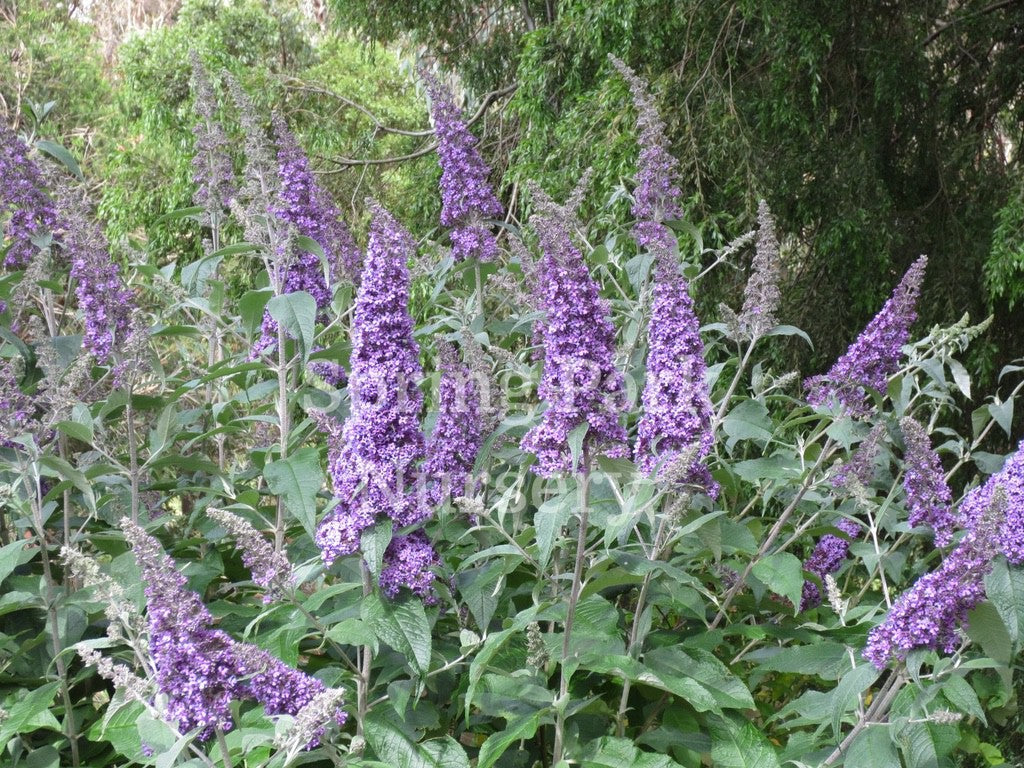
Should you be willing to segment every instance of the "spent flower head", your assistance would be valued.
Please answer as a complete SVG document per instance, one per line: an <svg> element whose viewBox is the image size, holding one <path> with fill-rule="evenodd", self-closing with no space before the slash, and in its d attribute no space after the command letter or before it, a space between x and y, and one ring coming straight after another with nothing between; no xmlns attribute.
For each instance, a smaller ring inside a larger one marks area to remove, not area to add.
<svg viewBox="0 0 1024 768"><path fill-rule="evenodd" d="M782 297L779 290L780 266L779 242L776 233L775 221L765 200L761 200L758 209L758 231L752 272L745 289L743 306L737 321L741 331L748 338L754 339L763 335L778 323L775 315Z"/></svg>

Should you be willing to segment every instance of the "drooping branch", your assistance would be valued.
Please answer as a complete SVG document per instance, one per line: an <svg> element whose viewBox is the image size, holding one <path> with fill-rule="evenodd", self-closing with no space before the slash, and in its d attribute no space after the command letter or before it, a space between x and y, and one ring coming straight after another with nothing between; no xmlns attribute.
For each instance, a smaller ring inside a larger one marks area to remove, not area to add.
<svg viewBox="0 0 1024 768"><path fill-rule="evenodd" d="M359 111L371 120L378 131L413 137L426 137L435 135L433 128L415 130L401 129L388 126L366 107L348 98L329 90L304 84L293 77L288 80L297 84L288 86L293 90L331 97ZM396 164L416 159L434 152L437 147L437 141L431 141L426 145L410 153L382 158L352 158L341 156L322 158L338 167L325 173L338 173L352 167ZM471 126L482 118L493 103L515 92L519 85L514 84L486 93L474 114L467 121L467 126Z"/></svg>
<svg viewBox="0 0 1024 768"><path fill-rule="evenodd" d="M1022 0L998 0L973 13L970 13L958 18L947 21L939 20L936 27L923 42L922 47L927 47L939 37L944 32L962 21L991 13L1006 7L1022 2Z"/></svg>

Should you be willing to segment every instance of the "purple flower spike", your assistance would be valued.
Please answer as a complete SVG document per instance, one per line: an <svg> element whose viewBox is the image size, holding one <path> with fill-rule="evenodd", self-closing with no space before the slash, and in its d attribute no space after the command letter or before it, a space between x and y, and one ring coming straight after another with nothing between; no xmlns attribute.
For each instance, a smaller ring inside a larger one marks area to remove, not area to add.
<svg viewBox="0 0 1024 768"><path fill-rule="evenodd" d="M9 244L4 260L4 266L9 269L17 269L27 265L36 249L31 239L53 231L57 225L57 211L53 202L44 190L43 178L39 168L29 156L29 149L10 128L0 123L0 205L0 249L6 240Z"/></svg>
<svg viewBox="0 0 1024 768"><path fill-rule="evenodd" d="M340 219L339 211L316 180L305 154L281 117L274 114L273 123L277 141L278 174L280 183L277 201L270 212L280 220L293 228L296 234L310 238L320 246L328 264L331 282L345 280L357 284L361 260L361 254L348 228ZM330 306L332 295L319 254L294 246L293 252L276 255L284 263L279 289L282 294L304 291L310 293L321 313ZM277 325L268 312L264 315L261 336L254 345L253 352L257 355L275 343L277 338Z"/></svg>
<svg viewBox="0 0 1024 768"><path fill-rule="evenodd" d="M808 378L805 383L808 402L814 405L842 404L853 415L866 415L870 410L865 401L867 388L885 392L889 376L898 371L902 347L909 339L910 327L917 318L916 307L927 262L927 256L921 256L909 269L881 310L865 328L843 356L839 358L827 374Z"/></svg>
<svg viewBox="0 0 1024 768"><path fill-rule="evenodd" d="M440 352L442 375L439 394L439 411L427 450L427 460L424 466L424 474L430 481L429 497L432 504L439 504L447 498L464 495L469 474L472 470L484 437L479 389L472 369L458 361L453 347L445 343Z"/></svg>
<svg viewBox="0 0 1024 768"><path fill-rule="evenodd" d="M642 396L643 414L640 419L634 452L636 462L642 471L651 473L688 448L695 447L695 454L684 479L687 483L702 486L712 498L717 497L718 485L711 477L704 461L713 447L712 407L705 377L704 347L699 335L699 325L685 279L681 274L671 252L660 249L649 331L649 347L646 382Z"/></svg>
<svg viewBox="0 0 1024 768"><path fill-rule="evenodd" d="M584 423L589 425L584 444L585 452L602 451L611 456L624 456L626 433L618 421L624 406L624 379L614 365L615 335L607 303L600 297L598 285L589 272L582 255L571 239L574 206L558 206L540 190L533 190L538 210L530 220L539 236L543 257L539 270L540 305L545 312L542 335L545 359L539 394L547 406L538 425L529 430L521 442L522 449L537 455L536 473L545 476L573 470L568 434Z"/></svg>
<svg viewBox="0 0 1024 768"><path fill-rule="evenodd" d="M325 190L321 187L311 169L308 159L284 121L279 115L275 115L273 121L278 147L279 172L281 179L280 205L273 213L294 226L298 233L315 241L321 246L329 266L332 281L358 282L362 256L347 225L341 220L339 211ZM294 265L295 277L286 277L286 291L308 290L317 301L318 307L322 309L329 305L331 297L324 279L319 257L303 251Z"/></svg>
<svg viewBox="0 0 1024 768"><path fill-rule="evenodd" d="M850 542L843 538L827 533L817 543L811 555L803 564L803 569L823 579L827 575L837 572L845 560L849 552ZM821 601L820 588L812 581L805 579L800 607L801 611L817 606ZM860 527L855 521L844 519L836 522L836 528L852 539L859 539Z"/></svg>
<svg viewBox="0 0 1024 768"><path fill-rule="evenodd" d="M417 384L423 375L418 359L419 349L413 337L413 323L408 311L409 279L407 263L415 253L415 245L409 233L385 210L375 203L366 261L355 303L349 390L352 410L342 429L328 424L329 468L335 493L342 501L321 523L315 539L327 564L358 549L361 533L383 516L392 519L399 527L421 522L431 515L423 494L412 489L416 463L424 457L425 444L419 421L423 400Z"/></svg>
<svg viewBox="0 0 1024 768"><path fill-rule="evenodd" d="M157 686L168 699L167 714L183 732L199 728L199 740L208 740L218 728L225 731L234 727L229 706L233 699L252 699L264 705L267 714L295 714L326 689L320 681L286 665L255 646L236 642L222 630L211 629L212 617L197 594L187 588L187 582L157 541L125 517L120 523L146 583L147 617L150 650L156 668ZM346 715L338 709L336 722L343 723Z"/></svg>
<svg viewBox="0 0 1024 768"><path fill-rule="evenodd" d="M992 569L992 560L996 552L995 525L985 524L969 532L938 569L923 576L896 600L884 622L871 630L863 656L882 669L892 660L902 660L912 649L925 648L952 653L961 642L959 628L966 623L969 611L985 598L984 576ZM993 511L991 506L984 516L992 516ZM1002 510L994 510L997 517Z"/></svg>
<svg viewBox="0 0 1024 768"><path fill-rule="evenodd" d="M912 418L906 417L900 422L906 448L905 473L903 483L910 512L908 519L912 526L929 525L935 533L935 546L946 547L951 541L956 522L951 508L952 500L951 492L946 482L939 457L932 448L928 435L923 426Z"/></svg>
<svg viewBox="0 0 1024 768"><path fill-rule="evenodd" d="M431 102L430 106L438 143L438 156L442 171L440 186L442 198L441 225L450 228L454 259L458 262L472 256L481 261L492 261L497 253L497 241L484 219L504 216L504 209L488 180L490 171L476 148L477 140L469 130L459 108L455 105L451 93L430 72L420 71Z"/></svg>
<svg viewBox="0 0 1024 768"><path fill-rule="evenodd" d="M111 358L115 343L124 343L128 338L131 318L135 310L134 296L122 283L119 266L110 259L108 242L97 224L85 215L77 201L64 199L59 202L62 231L57 233L65 255L71 266L71 276L76 282L76 295L85 326L83 345L101 364Z"/></svg>
<svg viewBox="0 0 1024 768"><path fill-rule="evenodd" d="M675 238L663 222L667 219L679 219L683 215L679 200L681 193L675 181L678 163L668 151L664 123L657 109L647 83L626 64L614 56L608 56L612 63L628 83L638 115L637 128L640 151L632 212L637 221L634 227L634 236L641 248L657 248L670 249L675 243Z"/></svg>
<svg viewBox="0 0 1024 768"><path fill-rule="evenodd" d="M216 115L217 100L204 67L197 53L193 49L190 53L193 72L192 81L195 111L203 119L192 128L195 138L195 154L192 161L194 182L197 187L193 198L196 205L203 208L201 223L205 226L214 226L213 216L220 218L224 216L236 194L233 164L229 152L230 143Z"/></svg>

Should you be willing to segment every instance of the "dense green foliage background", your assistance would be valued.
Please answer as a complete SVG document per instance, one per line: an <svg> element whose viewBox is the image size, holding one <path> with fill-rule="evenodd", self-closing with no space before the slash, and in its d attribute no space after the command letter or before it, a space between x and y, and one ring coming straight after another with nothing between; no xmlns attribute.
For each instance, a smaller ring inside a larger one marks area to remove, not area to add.
<svg viewBox="0 0 1024 768"><path fill-rule="evenodd" d="M408 70L425 56L462 75L470 107L491 90L516 87L512 100L500 99L483 124L485 149L506 178L506 200L521 203L521 182L531 178L560 195L588 167L595 168L597 199L606 199L628 174L632 144L630 115L621 108L624 84L609 75L608 52L621 56L652 80L684 173L684 189L706 245L719 245L751 224L755 200L766 198L788 234L786 316L817 340L813 354L793 345L795 361L818 368L836 357L879 304L892 280L920 253L928 253L933 265L923 304L925 323L967 310L976 320L994 312L995 325L968 361L986 382L1011 356L1006 347L1024 319L1021 236L1024 225L1024 186L1020 165L1024 21L1015 3L949 5L935 1L907 5L856 2L815 7L776 3L640 0L475 2L332 0L323 32L293 3L185 1L174 24L131 35L105 63L86 26L59 4L33 0L12 5L0 30L4 49L17 53L0 62L0 90L9 118L35 120L30 106L56 102L40 133L80 146L103 184L101 212L114 237L137 235L164 258L173 258L193 233L158 217L188 201L189 119L187 48L196 47L214 72L227 68L268 105L288 113L304 145L330 174L328 187L358 215L364 194L379 196L416 224L431 221L436 203L409 182L436 172L430 160L352 167L337 160L400 157L424 145L422 136L402 136L380 128L426 128L426 118ZM743 276L722 274L702 298L705 311L736 295ZM606 227L622 220L627 206L619 203L593 220ZM378 126L346 98L374 112Z"/></svg>
<svg viewBox="0 0 1024 768"><path fill-rule="evenodd" d="M510 179L533 178L553 188L572 186L565 169L595 168L600 189L611 190L627 173L630 145L623 132L631 123L621 109L623 84L609 75L608 52L624 58L655 83L679 159L694 219L708 223L704 240L719 242L749 223L755 199L767 198L784 231L791 233L786 317L807 330L816 341L815 363L833 359L871 314L891 282L919 253L928 253L934 266L923 303L926 322L968 309L976 319L995 311L996 326L971 359L988 376L996 369L1021 322L1024 209L1019 152L1024 114L1024 18L1016 3L909 3L673 2L669 0L551 0L478 2L331 0L337 27L354 26L370 39L396 42L408 36L463 74L469 87L480 92L515 82L520 86L508 112L517 122ZM720 285L723 296L736 286Z"/></svg>

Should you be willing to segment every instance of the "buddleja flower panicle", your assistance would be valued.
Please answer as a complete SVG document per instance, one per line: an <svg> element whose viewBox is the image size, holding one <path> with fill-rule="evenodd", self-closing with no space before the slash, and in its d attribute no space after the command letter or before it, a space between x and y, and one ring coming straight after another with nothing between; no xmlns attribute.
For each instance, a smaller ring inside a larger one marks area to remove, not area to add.
<svg viewBox="0 0 1024 768"><path fill-rule="evenodd" d="M438 414L427 448L427 459L424 465L424 474L430 481L430 502L435 505L453 496L461 496L472 492L466 485L482 443L484 436L479 382L470 367L460 362L453 346L447 343L442 345L439 352L441 375L438 397Z"/></svg>
<svg viewBox="0 0 1024 768"><path fill-rule="evenodd" d="M4 223L0 234L0 247L6 240L9 244L4 259L4 266L9 269L17 269L26 266L38 249L33 240L54 231L58 223L58 213L55 205L46 192L43 174L39 167L29 155L29 149L10 128L0 122L0 222Z"/></svg>
<svg viewBox="0 0 1024 768"><path fill-rule="evenodd" d="M916 306L920 293L927 261L927 256L921 256L908 270L883 307L827 373L807 379L805 385L808 402L814 405L840 405L854 415L866 415L871 410L866 402L866 389L885 392L889 377L898 371L902 348L909 341L910 328L917 317Z"/></svg>
<svg viewBox="0 0 1024 768"><path fill-rule="evenodd" d="M634 455L639 468L647 474L672 463L672 458L689 449L695 453L686 474L686 483L701 486L712 498L717 497L718 488L705 463L713 447L714 437L712 430L713 410L707 385L703 343L699 334L699 325L687 284L672 253L659 248L648 338L647 376L642 396L642 415L638 424Z"/></svg>
<svg viewBox="0 0 1024 768"><path fill-rule="evenodd" d="M447 88L431 73L421 69L421 76L430 97L430 107L438 143L437 152L442 171L440 185L442 200L441 225L451 228L452 253L457 262L472 256L481 261L492 261L498 253L497 240L485 220L504 216L504 208L496 196L488 179L490 171L476 148L477 138L473 136Z"/></svg>
<svg viewBox="0 0 1024 768"><path fill-rule="evenodd" d="M657 109L647 83L622 61L609 54L609 59L628 84L638 113L637 130L640 152L633 199L632 214L636 220L633 231L635 239L642 248L671 249L676 239L664 224L665 220L682 218L682 211L679 201L681 193L676 183L678 164L675 158L669 153L664 122Z"/></svg>
<svg viewBox="0 0 1024 768"><path fill-rule="evenodd" d="M381 206L371 202L373 214L366 260L355 302L349 390L351 398L350 414L342 428L330 421L324 423L328 436L328 462L334 490L341 502L319 525L315 538L326 564L358 550L363 532L381 519L390 519L396 529L423 523L431 514L417 465L425 457L425 442L420 425L423 398L418 386L423 374L408 308L409 292L408 262L415 253L415 244L408 232ZM394 593L400 581L420 595L425 571L414 566L427 562L422 558L395 560L381 586ZM393 544L392 555L397 556L400 544Z"/></svg>
<svg viewBox="0 0 1024 768"><path fill-rule="evenodd" d="M64 257L70 264L70 274L76 285L75 291L85 327L82 345L100 363L107 363L112 357L115 346L128 341L132 315L137 311L134 295L125 285L121 277L119 266L111 259L107 240L97 223L85 212L85 202L70 189L63 189L58 200L60 227L56 234Z"/></svg>
<svg viewBox="0 0 1024 768"><path fill-rule="evenodd" d="M625 453L626 433L619 421L625 402L625 380L614 364L615 332L607 303L601 298L598 285L589 272L582 254L572 240L574 209L556 204L539 189L534 188L536 211L531 220L544 255L539 269L540 304L545 314L541 324L544 353L543 372L538 392L546 407L539 424L528 431L521 443L522 449L536 455L535 473L545 476L573 470L568 435L585 422L589 427L584 440L584 452L621 456Z"/></svg>
<svg viewBox="0 0 1024 768"><path fill-rule="evenodd" d="M195 150L192 162L195 191L193 198L195 204L203 209L199 220L203 226L211 227L225 216L236 193L233 163L229 150L231 145L217 117L217 100L207 73L196 51L192 50L190 54L192 69L192 87L194 95L194 110L201 119L193 128L195 139Z"/></svg>
<svg viewBox="0 0 1024 768"><path fill-rule="evenodd" d="M961 504L958 515L960 525L970 530L975 529L993 503L998 488L1005 500L1005 513L1001 518L996 536L998 548L1012 565L1024 565L1024 439L1018 445L1016 452L1009 457L1000 471L992 476L983 484L971 490Z"/></svg>
<svg viewBox="0 0 1024 768"><path fill-rule="evenodd" d="M157 687L167 699L167 716L183 731L198 729L199 740L208 740L218 728L223 731L233 728L230 704L233 699L252 699L263 705L267 714L296 714L326 689L322 682L288 666L256 646L235 641L225 632L212 628L212 617L198 595L187 588L187 582L157 541L140 527L126 518L120 521L125 537L131 546L145 583L149 651L154 661ZM345 714L338 710L338 723L344 722Z"/></svg>
<svg viewBox="0 0 1024 768"><path fill-rule="evenodd" d="M277 550L245 519L227 510L208 507L207 514L231 535L235 537L243 563L251 572L253 581L267 590L262 601L268 603L283 596L292 585L292 567L286 556Z"/></svg>
<svg viewBox="0 0 1024 768"><path fill-rule="evenodd" d="M943 561L938 569L924 575L895 601L885 620L871 631L863 656L881 669L892 661L905 659L910 650L924 648L953 653L962 641L961 628L966 624L969 612L986 598L985 577L992 569L994 558L1005 544L1001 539L1005 529L1009 508L1004 487L997 482L985 496L986 507L971 521L971 526L955 548ZM982 500L980 495L973 500L977 504Z"/></svg>
<svg viewBox="0 0 1024 768"><path fill-rule="evenodd" d="M755 254L753 261L753 271L745 287L743 307L738 318L738 324L742 333L751 339L756 339L777 325L776 313L781 299L779 287L780 269L780 254L775 222L766 201L761 200L758 209L758 227Z"/></svg>

